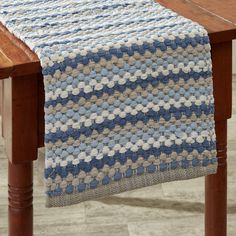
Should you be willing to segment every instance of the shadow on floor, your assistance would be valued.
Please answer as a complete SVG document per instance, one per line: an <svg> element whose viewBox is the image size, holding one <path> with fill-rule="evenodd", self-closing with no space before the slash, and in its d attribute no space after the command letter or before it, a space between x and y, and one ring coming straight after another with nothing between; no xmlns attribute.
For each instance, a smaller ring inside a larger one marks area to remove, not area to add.
<svg viewBox="0 0 236 236"><path fill-rule="evenodd" d="M107 205L125 205L135 207L156 208L173 210L181 212L182 211L203 213L204 211L204 203L196 202L181 201L177 201L161 199L155 199L131 198L123 197L113 196L111 197L98 200L100 202ZM233 204L228 206L228 214L235 214L236 212L236 204Z"/></svg>

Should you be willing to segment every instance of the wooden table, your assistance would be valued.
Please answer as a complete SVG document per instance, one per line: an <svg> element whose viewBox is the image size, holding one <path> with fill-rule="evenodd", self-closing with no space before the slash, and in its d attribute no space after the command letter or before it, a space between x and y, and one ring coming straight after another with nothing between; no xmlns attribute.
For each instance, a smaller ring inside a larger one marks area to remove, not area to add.
<svg viewBox="0 0 236 236"><path fill-rule="evenodd" d="M37 148L43 146L44 142L44 114L43 110L44 100L44 92L40 64L36 55L30 51L28 47L13 36L0 24L0 89L2 92L0 98L1 110L3 125L3 135L5 139L7 153L9 161L9 236L33 236L33 207L32 203L33 181L32 162L37 159ZM227 150L227 120L231 117L232 97L232 40L236 38L236 0L158 0L159 3L203 25L208 30L212 47L213 73L215 105L216 114L215 115L217 140L217 147L219 163L218 174L206 177L206 187L205 228L206 236L226 236L227 194L227 166L226 162Z"/></svg>

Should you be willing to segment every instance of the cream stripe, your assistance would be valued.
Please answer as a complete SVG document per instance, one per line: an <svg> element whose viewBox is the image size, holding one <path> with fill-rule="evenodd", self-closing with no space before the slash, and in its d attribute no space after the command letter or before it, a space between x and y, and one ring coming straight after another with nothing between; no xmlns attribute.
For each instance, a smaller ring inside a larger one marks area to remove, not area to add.
<svg viewBox="0 0 236 236"><path fill-rule="evenodd" d="M102 90L106 86L113 88L116 84L123 85L129 81L134 82L140 77L145 80L150 76L155 78L162 74L168 76L171 72L178 75L180 68L186 73L190 72L191 70L198 73L202 71L206 71L210 69L208 61L199 61L196 63L191 62L186 66L181 62L179 62L178 66L174 67L166 68L163 66L159 66L157 70L153 71L151 68L147 68L144 72L139 69L135 71L133 75L129 72L125 72L125 73L122 77L118 75L114 75L110 81L107 77L103 77L99 83L96 79L91 79L92 84L88 85L84 82L79 82L77 88L73 88L71 84L67 86L66 91L60 88L56 89L54 94L51 90L46 93L45 101L49 101L50 99L55 100L60 97L63 98L67 98L70 94L77 95L81 92L89 93L93 91L98 91Z"/></svg>

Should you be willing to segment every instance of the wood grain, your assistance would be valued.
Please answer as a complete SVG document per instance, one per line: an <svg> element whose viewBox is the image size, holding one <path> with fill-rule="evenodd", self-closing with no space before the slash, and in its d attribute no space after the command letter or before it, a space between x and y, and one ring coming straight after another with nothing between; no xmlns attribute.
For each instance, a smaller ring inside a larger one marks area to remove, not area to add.
<svg viewBox="0 0 236 236"><path fill-rule="evenodd" d="M35 74L41 72L41 68L39 60L36 54L29 49L22 41L18 39L12 34L0 23L0 59L0 79L2 79L6 78L10 76L14 77L21 76L29 74Z"/></svg>
<svg viewBox="0 0 236 236"><path fill-rule="evenodd" d="M192 0L190 1L196 4L200 7L207 11L214 12L214 14L234 24L236 24L236 9L235 0L223 0L225 1L219 0Z"/></svg>
<svg viewBox="0 0 236 236"><path fill-rule="evenodd" d="M1 50L0 48L0 80L8 77L13 71L14 64L13 63Z"/></svg>
<svg viewBox="0 0 236 236"><path fill-rule="evenodd" d="M220 1L216 0L212 0L207 9L202 8L191 0L177 0L173 1L167 0L157 0L160 4L176 12L185 17L197 22L205 27L209 34L210 39L212 44L222 42L229 41L236 38L236 24L232 23L233 22L228 21L227 17L224 19L216 14L212 5L218 5ZM235 11L236 7L236 0L231 7L232 7L231 12ZM236 23L236 13L234 17ZM205 0L204 2L209 2Z"/></svg>

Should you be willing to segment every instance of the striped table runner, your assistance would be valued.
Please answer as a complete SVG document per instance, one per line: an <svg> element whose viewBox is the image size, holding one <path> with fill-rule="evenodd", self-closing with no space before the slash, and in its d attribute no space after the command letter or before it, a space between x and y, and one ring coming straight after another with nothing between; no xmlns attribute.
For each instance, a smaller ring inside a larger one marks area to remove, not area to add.
<svg viewBox="0 0 236 236"><path fill-rule="evenodd" d="M40 58L45 87L45 145L46 149L45 168L45 182L48 207L68 205L163 182L193 178L215 173L217 168L214 122L214 104L212 82L212 68L209 39L206 30L201 26L150 0L4 0L0 5L0 21L14 34L28 45Z"/></svg>

